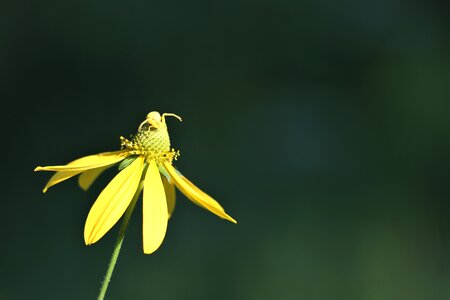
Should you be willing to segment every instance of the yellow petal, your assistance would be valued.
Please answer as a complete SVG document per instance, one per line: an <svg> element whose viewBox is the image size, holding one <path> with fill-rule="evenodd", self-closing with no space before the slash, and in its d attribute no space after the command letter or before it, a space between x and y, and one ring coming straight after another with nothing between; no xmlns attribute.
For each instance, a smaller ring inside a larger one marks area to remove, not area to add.
<svg viewBox="0 0 450 300"><path fill-rule="evenodd" d="M50 179L44 188L43 190L44 194L50 187L55 185L78 174L82 172L83 171L59 171L61 172L56 172Z"/></svg>
<svg viewBox="0 0 450 300"><path fill-rule="evenodd" d="M149 164L146 174L144 183L143 206L143 245L144 253L150 254L157 250L161 244L165 236L167 227L168 217L168 208L164 188L158 168L154 160L152 160Z"/></svg>
<svg viewBox="0 0 450 300"><path fill-rule="evenodd" d="M165 168L173 180L175 184L186 196L190 200L222 218L232 222L237 223L232 217L225 213L224 209L213 199L194 185L183 176L179 174L171 164L167 162L162 162Z"/></svg>
<svg viewBox="0 0 450 300"><path fill-rule="evenodd" d="M184 181L194 190L205 198L208 198L210 202L210 204L215 206L218 209L224 211L223 207L215 200L201 190L190 181L184 176L178 172L177 172Z"/></svg>
<svg viewBox="0 0 450 300"><path fill-rule="evenodd" d="M176 197L175 188L172 182L171 184L164 175L161 175L162 181L163 183L166 196L167 203L168 209L169 219L172 215L176 204Z"/></svg>
<svg viewBox="0 0 450 300"><path fill-rule="evenodd" d="M84 190L87 191L89 188L98 177L102 173L112 165L108 165L108 166L98 168L85 171L86 172L81 173L78 179L79 186Z"/></svg>
<svg viewBox="0 0 450 300"><path fill-rule="evenodd" d="M87 245L94 243L100 239L121 217L129 205L138 187L142 175L144 158L139 156L131 165L119 172L100 194L89 212L86 222L84 232L84 238Z"/></svg>
<svg viewBox="0 0 450 300"><path fill-rule="evenodd" d="M87 156L73 161L66 165L58 166L54 166L36 167L34 171L77 171L82 172L91 169L93 169L109 165L114 164L122 160L129 155L128 150L118 150L120 151L107 152L101 153L94 155Z"/></svg>

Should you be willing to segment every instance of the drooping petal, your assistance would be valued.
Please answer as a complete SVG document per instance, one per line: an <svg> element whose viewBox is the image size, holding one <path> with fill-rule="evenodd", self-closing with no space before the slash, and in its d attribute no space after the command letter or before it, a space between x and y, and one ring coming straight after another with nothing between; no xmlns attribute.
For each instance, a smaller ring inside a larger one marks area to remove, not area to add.
<svg viewBox="0 0 450 300"><path fill-rule="evenodd" d="M129 155L129 150L118 150L120 151L107 152L101 153L94 155L87 156L73 161L66 165L56 166L48 166L42 167L40 166L36 167L34 171L79 171L79 173L83 172L90 169L93 169L109 165L114 164L122 160Z"/></svg>
<svg viewBox="0 0 450 300"><path fill-rule="evenodd" d="M186 196L190 200L206 209L220 217L234 223L237 223L232 217L225 213L224 209L213 199L190 182L185 180L184 176L180 176L173 166L168 162L162 162L165 168L173 180L175 184Z"/></svg>
<svg viewBox="0 0 450 300"><path fill-rule="evenodd" d="M45 193L50 187L55 185L74 176L75 176L81 172L83 171L59 171L61 172L56 172L50 179L47 183L43 190L43 193Z"/></svg>
<svg viewBox="0 0 450 300"><path fill-rule="evenodd" d="M173 183L170 183L164 175L161 176L164 187L168 209L169 219L172 215L176 204L176 198L175 187Z"/></svg>
<svg viewBox="0 0 450 300"><path fill-rule="evenodd" d="M89 212L86 222L84 232L84 238L87 245L92 244L99 240L121 217L129 205L138 187L142 175L144 158L139 156L131 165L119 172L100 194Z"/></svg>
<svg viewBox="0 0 450 300"><path fill-rule="evenodd" d="M153 159L149 164L145 177L143 197L143 245L144 253L150 254L157 250L161 244L166 234L168 218L168 208L163 183L156 163Z"/></svg>
<svg viewBox="0 0 450 300"><path fill-rule="evenodd" d="M85 171L86 172L81 173L78 179L79 186L86 192L93 183L104 171L110 167L112 166L110 165L107 166L98 168Z"/></svg>
<svg viewBox="0 0 450 300"><path fill-rule="evenodd" d="M208 198L210 202L211 205L213 205L219 209L223 211L224 211L224 208L215 200L211 197L196 186L184 176L178 172L177 172L184 181L194 190L205 198Z"/></svg>

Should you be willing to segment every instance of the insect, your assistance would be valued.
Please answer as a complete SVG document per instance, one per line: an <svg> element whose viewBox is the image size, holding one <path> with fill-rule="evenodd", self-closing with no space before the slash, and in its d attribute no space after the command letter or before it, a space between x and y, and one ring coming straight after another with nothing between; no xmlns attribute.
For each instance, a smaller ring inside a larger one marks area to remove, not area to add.
<svg viewBox="0 0 450 300"><path fill-rule="evenodd" d="M159 128L163 125L165 125L165 117L167 116L171 116L177 118L181 123L182 119L178 115L171 113L164 113L163 112L162 117L159 112L155 111L151 111L153 112L148 113L145 120L139 125L138 131L140 131L143 125L147 123L151 125L151 126L155 128Z"/></svg>

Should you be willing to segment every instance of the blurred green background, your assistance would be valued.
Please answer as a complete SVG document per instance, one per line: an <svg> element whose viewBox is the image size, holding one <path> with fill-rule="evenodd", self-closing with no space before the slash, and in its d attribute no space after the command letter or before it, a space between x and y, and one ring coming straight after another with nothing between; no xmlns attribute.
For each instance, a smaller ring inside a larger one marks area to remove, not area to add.
<svg viewBox="0 0 450 300"><path fill-rule="evenodd" d="M450 6L448 1L285 1L155 1L4 1L0 6L0 76L2 107L1 127L3 137L0 269L0 299L95 299L117 235L117 226L98 243L87 248L83 243L83 225L91 204L115 172L110 169L87 193L80 190L73 179L56 186L43 195L41 190L51 174L32 172L36 165L64 164L83 155L119 149L119 136L132 134L149 111L172 112L183 116L183 122L168 120L173 146L182 152L176 166L189 178L217 199L240 224L234 225L194 206L181 194L163 246L152 256L142 254L140 206L135 212L106 299L344 299L450 299L450 117Z"/></svg>

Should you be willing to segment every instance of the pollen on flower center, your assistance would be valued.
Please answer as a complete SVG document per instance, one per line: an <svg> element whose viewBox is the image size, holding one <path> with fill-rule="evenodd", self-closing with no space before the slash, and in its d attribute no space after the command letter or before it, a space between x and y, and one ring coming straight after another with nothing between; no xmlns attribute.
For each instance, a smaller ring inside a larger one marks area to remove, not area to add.
<svg viewBox="0 0 450 300"><path fill-rule="evenodd" d="M151 126L146 124L146 125L139 129L137 133L129 140L121 136L121 145L123 149L129 149L132 154L145 156L147 163L151 160L161 161L164 160L172 162L172 160L176 160L180 152L170 148L170 140L166 124L157 128Z"/></svg>

